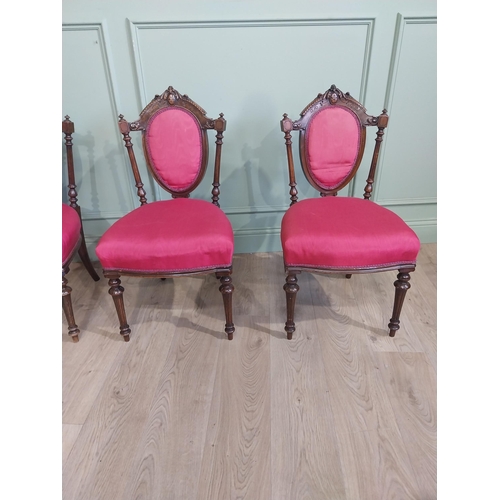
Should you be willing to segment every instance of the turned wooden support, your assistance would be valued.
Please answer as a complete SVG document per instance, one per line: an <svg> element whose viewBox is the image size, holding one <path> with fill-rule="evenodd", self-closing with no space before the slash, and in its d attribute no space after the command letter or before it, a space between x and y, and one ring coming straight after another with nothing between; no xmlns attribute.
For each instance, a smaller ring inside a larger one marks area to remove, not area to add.
<svg viewBox="0 0 500 500"><path fill-rule="evenodd" d="M226 320L225 331L228 336L228 340L232 340L235 329L232 316L232 295L234 288L231 277L227 275L216 274L217 279L219 279L221 283L219 290L222 294L223 298Z"/></svg>
<svg viewBox="0 0 500 500"><path fill-rule="evenodd" d="M397 275L397 279L394 283L395 289L395 295L394 306L392 316L388 325L389 329L389 333L390 337L394 337L396 332L400 327L400 315L402 307L407 290L409 290L411 286L409 282L410 278L409 272L404 270L400 270L399 274Z"/></svg>
<svg viewBox="0 0 500 500"><path fill-rule="evenodd" d="M68 333L71 337L74 343L79 341L78 333L79 335L80 331L76 325L72 306L71 295L72 289L68 285L68 281L65 276L69 271L69 267L67 266L62 269L62 306L67 320L68 326Z"/></svg>
<svg viewBox="0 0 500 500"><path fill-rule="evenodd" d="M373 186L381 144L383 140L384 131L388 124L388 119L387 110L384 109L381 115L377 119L377 123L378 129L377 134L375 141L376 141L371 164L369 174L366 185L364 191L364 199L370 199L373 190Z"/></svg>
<svg viewBox="0 0 500 500"><path fill-rule="evenodd" d="M280 123L281 129L285 135L285 141L287 153L289 175L290 183L289 182L290 189L290 193L289 191L291 201L290 206L294 204L298 201L298 191L296 187L297 186L295 176L293 157L292 151L291 130L293 130L293 121L289 119L287 114L285 113Z"/></svg>
<svg viewBox="0 0 500 500"><path fill-rule="evenodd" d="M121 281L118 276L109 279L108 283L110 287L109 292L113 299L118 316L120 325L120 333L123 337L126 342L130 341L129 340L131 331L127 322L125 310L124 306L123 295L124 289L121 285Z"/></svg>
<svg viewBox="0 0 500 500"><path fill-rule="evenodd" d="M76 184L74 170L74 163L72 147L73 147L72 139L72 135L74 132L74 123L70 120L68 115L66 115L65 119L62 123L62 131L65 135L65 142L67 158L68 178L68 197L70 206L76 210L80 215L80 208L77 202L77 197Z"/></svg>
<svg viewBox="0 0 500 500"><path fill-rule="evenodd" d="M137 189L137 194L140 200L141 206L147 204L146 193L144 189L142 181L135 156L129 132L130 132L130 125L125 119L124 121L124 116L120 114L119 117L119 129L123 136L123 140L127 149Z"/></svg>
<svg viewBox="0 0 500 500"><path fill-rule="evenodd" d="M223 141L223 133L226 129L226 121L223 114L224 113L220 113L219 118L214 121L214 127L217 132L216 137L216 147L215 158L214 175L214 179L212 193L212 203L219 207L220 185L220 167L221 153Z"/></svg>
<svg viewBox="0 0 500 500"><path fill-rule="evenodd" d="M72 146L72 135L74 132L74 123L70 120L67 114L62 124L62 130L65 135L65 141L67 157L68 181L68 191L69 205L76 210L79 216L80 220L82 220L81 213L81 209L77 202L76 179L75 181L74 164ZM90 260L86 246L83 226L82 222L80 232L82 238L78 253L86 269L95 282L100 279L95 270Z"/></svg>
<svg viewBox="0 0 500 500"><path fill-rule="evenodd" d="M294 311L297 292L299 291L300 287L299 287L297 278L295 274L288 274L286 277L286 282L283 288L286 293L286 297L287 319L285 326L285 330L287 334L287 339L291 341L293 333L295 330L294 315Z"/></svg>

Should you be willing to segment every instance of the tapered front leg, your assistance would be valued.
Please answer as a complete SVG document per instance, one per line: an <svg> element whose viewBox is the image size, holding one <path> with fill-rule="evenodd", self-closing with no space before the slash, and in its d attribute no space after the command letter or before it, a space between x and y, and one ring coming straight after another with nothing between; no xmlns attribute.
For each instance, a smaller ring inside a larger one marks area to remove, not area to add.
<svg viewBox="0 0 500 500"><path fill-rule="evenodd" d="M397 275L397 279L394 283L395 289L395 295L394 306L393 310L392 317L388 326L390 331L389 332L390 337L394 337L396 332L400 327L400 322L399 318L406 293L411 286L409 282L410 278L409 272L403 271L405 270L400 270L399 274Z"/></svg>
<svg viewBox="0 0 500 500"><path fill-rule="evenodd" d="M231 277L228 275L215 275L220 280L221 284L219 288L220 292L222 293L224 305L226 321L225 327L225 331L228 337L228 340L232 340L235 329L232 317L232 295L234 288Z"/></svg>
<svg viewBox="0 0 500 500"><path fill-rule="evenodd" d="M68 281L65 276L69 272L69 268L67 265L62 271L62 305L68 324L68 333L76 344L79 340L78 334L81 332L75 322L72 305L71 296L72 289L67 285Z"/></svg>
<svg viewBox="0 0 500 500"><path fill-rule="evenodd" d="M108 285L110 286L109 293L113 298L119 320L120 326L120 333L123 337L126 342L128 342L131 331L127 322L124 305L123 296L124 289L121 285L121 281L118 276L109 279Z"/></svg>
<svg viewBox="0 0 500 500"><path fill-rule="evenodd" d="M288 340L292 339L293 332L295 331L294 314L295 302L297 293L300 289L297 282L297 278L295 274L288 274L286 278L286 282L283 288L286 293L286 298L287 320L285 324L285 330L287 333L287 338Z"/></svg>

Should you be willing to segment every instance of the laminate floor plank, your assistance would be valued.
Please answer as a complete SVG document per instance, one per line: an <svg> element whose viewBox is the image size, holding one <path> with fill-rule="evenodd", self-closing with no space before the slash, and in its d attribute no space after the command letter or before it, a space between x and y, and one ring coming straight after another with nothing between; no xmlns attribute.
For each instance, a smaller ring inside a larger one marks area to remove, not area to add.
<svg viewBox="0 0 500 500"><path fill-rule="evenodd" d="M390 339L387 326L393 309L395 272L354 275L350 278L300 273L295 315L296 331L289 342L283 329L286 317L282 252L235 255L233 268L234 340L229 342L224 331L224 310L219 281L212 275L164 280L123 278L127 316L132 332L128 344L120 337L117 316L106 279L94 283L80 263L73 264L69 277L76 320L81 330L80 343L72 344L63 315L62 370L62 410L63 500L193 499L322 500L436 499L436 330L437 324L436 245L423 245L403 307L400 330Z"/></svg>
<svg viewBox="0 0 500 500"><path fill-rule="evenodd" d="M338 294L329 308L330 295L323 292L335 287L350 288L350 280L338 281L330 277L316 276L311 288L321 351L323 357L327 382L333 402L335 427L346 487L346 498L354 500L364 498L419 499L417 484L404 442L397 426L390 400L376 372L369 347L366 342L367 332L352 316L353 308L353 293Z"/></svg>
<svg viewBox="0 0 500 500"><path fill-rule="evenodd" d="M386 339L385 342L388 346L392 340L398 346L398 340L401 335L410 338L417 338L421 347L413 352L425 352L434 369L437 370L437 293L434 286L425 273L418 270L411 274L411 288L407 291L400 318L401 322L401 327L396 333L395 337ZM392 277L387 273L377 273L376 280L380 288L387 288L391 286ZM381 342L371 344L373 351L383 351L384 349L380 349ZM397 351L404 351L403 349ZM387 351L391 349L385 349Z"/></svg>
<svg viewBox="0 0 500 500"><path fill-rule="evenodd" d="M286 334L283 329L286 317L285 294L283 290L284 273L272 274L274 289L279 293L271 293L271 467L273 499L301 500L346 499L345 482L335 428L334 401L326 381L321 348L311 305L310 275L300 275L296 309L296 330L291 341L286 340Z"/></svg>
<svg viewBox="0 0 500 500"><path fill-rule="evenodd" d="M257 253L255 254L238 254L234 256L233 267L233 282L236 288L233 299L233 313L234 317L256 316L269 317L269 304L268 295L270 254L266 253Z"/></svg>
<svg viewBox="0 0 500 500"><path fill-rule="evenodd" d="M81 430L82 426L83 425L64 424L62 426L62 462L65 463Z"/></svg>
<svg viewBox="0 0 500 500"><path fill-rule="evenodd" d="M374 357L377 373L382 381L389 395L394 414L418 482L419 498L424 499L437 498L437 461L436 436L437 426L436 403L436 374L424 353L375 353Z"/></svg>
<svg viewBox="0 0 500 500"><path fill-rule="evenodd" d="M199 481L197 499L202 500L215 499L271 499L270 448L270 345L268 332L264 331L266 317L241 317L233 341L221 343L214 390L209 419L201 473ZM267 330L270 319L267 315Z"/></svg>
<svg viewBox="0 0 500 500"><path fill-rule="evenodd" d="M233 342L222 343L215 385L197 498L269 498L270 478L269 466L270 398L269 375L269 295L267 286L271 256L265 253L245 255L235 255L233 266L233 281L236 288L233 299L233 312L237 328Z"/></svg>
<svg viewBox="0 0 500 500"><path fill-rule="evenodd" d="M369 334L365 336L365 342L373 352L423 352L424 350L420 339L409 326L405 309L406 299L400 319L400 328L394 337L390 337L388 324L392 315L395 292L394 282L397 278L397 271L386 271L388 272L370 273L354 275L349 281L353 290L353 294L358 304L358 313L362 327ZM405 295L408 297L412 290Z"/></svg>
<svg viewBox="0 0 500 500"><path fill-rule="evenodd" d="M121 355L123 346L120 345L123 341L116 327L117 318L111 298L107 293L108 288L107 281L103 278L98 282L94 282L90 277L81 263L74 263L68 276L71 280L70 285L73 289L72 300L75 316L75 320L80 329L79 342L75 344L67 334L67 322L63 313L62 369L64 374L62 386L62 423L67 424L83 424L95 400L107 378L109 370L117 356ZM96 271L101 275L101 269L96 265ZM115 315L111 322L111 312Z"/></svg>
<svg viewBox="0 0 500 500"><path fill-rule="evenodd" d="M122 499L182 499L195 498L197 489L208 423L210 404L213 398L213 390L219 349L222 343L229 343L223 330L224 320L222 296L218 290L218 282L213 275L198 279L195 296L187 299L177 323L175 334L153 397L149 415L144 425L134 454L125 492Z"/></svg>
<svg viewBox="0 0 500 500"><path fill-rule="evenodd" d="M423 244L419 253L417 260L417 269L422 269L433 284L435 289L437 286L437 243L431 243L429 244Z"/></svg>
<svg viewBox="0 0 500 500"><path fill-rule="evenodd" d="M169 285L158 280L140 279L124 279L126 308L132 332L130 342L121 341L117 348L123 350L123 355L116 358L110 369L110 376L102 388L82 428L63 470L63 490L65 499L102 499L123 498L125 479L130 473L131 458L134 454L142 427L149 416L152 399L177 325L171 320L172 310L181 307L186 298L186 289ZM160 307L160 303L171 305L168 309ZM115 334L119 336L118 327Z"/></svg>

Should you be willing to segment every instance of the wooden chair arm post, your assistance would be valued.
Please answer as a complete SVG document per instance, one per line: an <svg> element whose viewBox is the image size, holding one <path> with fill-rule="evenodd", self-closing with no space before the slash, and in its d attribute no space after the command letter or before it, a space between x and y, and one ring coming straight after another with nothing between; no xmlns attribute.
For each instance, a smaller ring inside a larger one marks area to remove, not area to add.
<svg viewBox="0 0 500 500"><path fill-rule="evenodd" d="M129 134L130 130L130 125L124 118L120 113L118 123L121 134L122 133L124 142L127 149L137 189L137 194L140 200L141 206L147 204L146 193L143 188L143 184L141 178L133 149L133 145Z"/></svg>
<svg viewBox="0 0 500 500"><path fill-rule="evenodd" d="M383 140L384 130L387 127L389 118L387 114L387 110L384 109L381 115L378 117L377 122L378 129L377 133L376 142L374 150L370 169L369 174L366 185L364 191L364 199L370 200L371 194L373 190L373 185L381 144Z"/></svg>
<svg viewBox="0 0 500 500"><path fill-rule="evenodd" d="M218 207L220 207L219 201L220 189L220 164L222 145L223 133L226 129L226 121L223 117L223 113L220 113L219 118L214 121L214 128L217 132L216 137L216 151L215 156L214 177L212 193L212 203Z"/></svg>
<svg viewBox="0 0 500 500"><path fill-rule="evenodd" d="M290 189L290 193L289 191L291 201L290 206L294 204L298 201L298 192L296 188L296 183L292 150L291 131L293 128L293 121L289 119L287 114L285 113L280 123L282 132L284 132L285 136L285 141L287 153L289 175L290 183L289 182Z"/></svg>
<svg viewBox="0 0 500 500"><path fill-rule="evenodd" d="M66 115L65 119L62 123L62 130L65 135L65 141L67 157L68 179L68 194L70 206L76 210L81 217L80 208L77 202L77 197L76 184L74 170L74 164L72 146L73 146L72 139L72 135L74 132L74 123L70 120L68 115Z"/></svg>

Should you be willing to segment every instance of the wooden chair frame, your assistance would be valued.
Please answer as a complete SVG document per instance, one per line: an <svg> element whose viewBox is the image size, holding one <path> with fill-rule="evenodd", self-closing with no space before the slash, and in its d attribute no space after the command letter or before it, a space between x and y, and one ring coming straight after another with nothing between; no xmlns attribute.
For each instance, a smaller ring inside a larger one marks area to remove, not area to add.
<svg viewBox="0 0 500 500"><path fill-rule="evenodd" d="M300 157L302 169L306 178L313 187L320 192L320 196L336 196L341 189L348 185L356 174L363 157L366 139L366 127L374 126L378 128L369 174L367 179L363 197L368 203L371 198L381 144L383 140L384 131L388 124L389 117L385 108L379 116L368 115L365 108L347 92L343 92L333 84L325 93L320 94L303 109L298 120L292 121L285 112L280 123L282 132L284 132L288 164L291 206L298 202L298 195L292 149L291 131L300 131L299 144ZM360 143L357 157L353 168L349 175L337 186L333 189L326 189L314 180L306 152L306 137L307 127L316 113L328 106L344 107L353 112L359 121L361 129ZM394 283L395 289L395 298L392 316L388 325L389 329L389 335L393 338L399 327L401 310L406 293L410 286L410 277L409 273L415 271L415 266L380 266L371 268L367 267L349 268L346 278L350 279L353 274L398 270L397 279ZM346 273L346 268L316 268L289 266L285 265L286 282L283 288L286 294L287 318L285 325L287 339L291 339L295 330L294 313L297 292L299 291L297 275L303 272L327 274Z"/></svg>
<svg viewBox="0 0 500 500"><path fill-rule="evenodd" d="M65 135L65 142L67 158L68 178L68 191L69 205L76 210L80 219L81 227L79 239L75 248L68 258L62 263L62 305L68 324L68 333L74 342L78 342L80 330L76 324L72 307L71 294L72 290L68 283L66 276L70 271L69 265L73 258L77 253L89 274L95 282L100 279L93 266L89 256L86 244L80 207L78 203L74 170L74 164L72 147L73 147L72 135L74 132L74 123L70 120L67 114L62 124L62 131Z"/></svg>
<svg viewBox="0 0 500 500"><path fill-rule="evenodd" d="M212 192L212 203L220 208L219 200L220 192L220 169L223 134L226 128L226 121L222 112L217 119L208 118L204 109L186 95L182 95L170 85L162 95L155 95L153 100L143 109L138 120L129 123L119 114L118 126L128 153L134 178L138 196L141 206L147 204L146 194L137 163L130 136L130 132L142 131L143 149L147 167L149 171L160 186L171 194L173 198L189 198L191 194L201 182L206 172L209 151L206 131L211 129L216 131L216 146L213 185ZM172 190L158 177L150 159L146 145L146 131L150 120L161 110L170 107L177 107L188 111L198 122L202 136L202 157L201 168L195 181L188 189L177 191ZM229 340L232 340L235 329L232 316L232 295L234 288L231 277L232 271L232 266L223 268L216 268L200 271L186 272L152 273L135 272L123 269L116 270L109 270L103 269L104 275L109 281L109 292L113 299L117 312L120 324L120 333L125 341L129 341L131 331L127 321L124 307L123 296L124 289L121 285L120 276L154 277L163 279L213 273L221 284L218 290L222 293L226 320L225 331Z"/></svg>

